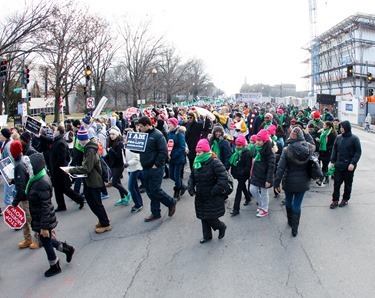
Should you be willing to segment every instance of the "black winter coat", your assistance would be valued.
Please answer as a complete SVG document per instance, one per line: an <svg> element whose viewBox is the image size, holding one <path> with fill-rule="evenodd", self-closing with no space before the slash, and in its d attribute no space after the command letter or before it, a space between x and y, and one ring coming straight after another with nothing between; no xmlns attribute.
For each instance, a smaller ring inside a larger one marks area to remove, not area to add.
<svg viewBox="0 0 375 298"><path fill-rule="evenodd" d="M194 159L196 155L195 153L195 149L198 142L202 137L202 133L203 134L207 131L208 131L209 124L206 120L204 127L203 123L200 123L195 120L187 123L186 126L185 140L188 146L189 151L188 156L189 159Z"/></svg>
<svg viewBox="0 0 375 298"><path fill-rule="evenodd" d="M304 192L310 189L310 179L307 172L307 165L308 161L314 152L315 150L315 146L305 141L298 141L291 144L284 148L279 161L275 177L274 186L278 188L282 180L282 190L289 192Z"/></svg>
<svg viewBox="0 0 375 298"><path fill-rule="evenodd" d="M272 187L274 181L274 177L276 158L275 154L272 152L270 147L268 147L261 156L261 161L253 161L253 166L251 175L250 179L250 183L253 185L264 188L266 182L270 183ZM269 146L268 142L263 145L265 146ZM256 150L254 150L254 155L256 155Z"/></svg>
<svg viewBox="0 0 375 298"><path fill-rule="evenodd" d="M27 198L25 192L25 188L29 178L23 156L20 154L15 160L14 175L14 179L13 181L15 184L14 198L12 204L13 206L17 206L20 202L21 201L25 201Z"/></svg>
<svg viewBox="0 0 375 298"><path fill-rule="evenodd" d="M109 149L108 153L104 158L110 168L121 168L125 165L124 164L122 156L122 151L124 148L124 144L120 135L117 139L117 142L112 144L112 146L107 149Z"/></svg>
<svg viewBox="0 0 375 298"><path fill-rule="evenodd" d="M351 130L351 126L348 121L344 121L340 124L344 126L345 132L337 137L334 144L332 152L331 161L337 169L343 170L347 170L348 166L352 164L356 167L359 160L361 156L361 145L358 137L352 134Z"/></svg>
<svg viewBox="0 0 375 298"><path fill-rule="evenodd" d="M317 145L319 152L319 159L323 161L330 161L331 156L333 147L333 145L337 136L335 132L331 132L328 136L327 140L326 151L323 151L319 150L319 142Z"/></svg>
<svg viewBox="0 0 375 298"><path fill-rule="evenodd" d="M50 161L51 178L54 186L59 185L63 186L64 189L70 187L71 183L69 177L60 167L64 167L67 166L70 160L70 154L68 146L65 140L62 135L57 135L53 140L52 146L51 150Z"/></svg>
<svg viewBox="0 0 375 298"><path fill-rule="evenodd" d="M252 163L252 158L249 150L246 147L246 150L245 150L240 154L237 166L231 166L231 173L233 177L234 178L238 180L245 180L249 179L250 175L250 171Z"/></svg>
<svg viewBox="0 0 375 298"><path fill-rule="evenodd" d="M225 192L227 185L228 176L224 166L220 160L211 157L209 160L202 164L202 166L199 170L194 169L190 176L188 183L188 191L190 195L195 194L195 209L197 218L202 219L216 219L224 215L225 209L224 201L226 197Z"/></svg>
<svg viewBox="0 0 375 298"><path fill-rule="evenodd" d="M54 206L51 200L52 196L53 189L51 181L48 175L44 175L44 176L30 185L27 197L29 201L29 207L32 220L31 223L32 230L39 233L41 229L50 230L54 229L57 225L57 220L55 215ZM45 166L45 162L42 154L34 154L29 160L33 159L32 164L35 175L41 171Z"/></svg>

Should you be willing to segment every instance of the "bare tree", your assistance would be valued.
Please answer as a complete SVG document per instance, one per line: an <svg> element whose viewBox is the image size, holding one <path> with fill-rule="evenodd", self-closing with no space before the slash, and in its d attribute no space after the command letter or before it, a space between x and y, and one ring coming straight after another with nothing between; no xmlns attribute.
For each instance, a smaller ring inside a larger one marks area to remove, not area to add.
<svg viewBox="0 0 375 298"><path fill-rule="evenodd" d="M151 70L158 64L156 60L159 53L163 48L163 37L157 37L151 36L149 26L150 28L150 22L142 23L134 27L124 21L124 24L118 29L123 40L123 60L122 62L127 71L131 86L131 91L133 98L133 106L137 106L137 100L142 98L146 93L150 91L151 86L150 85L152 74Z"/></svg>
<svg viewBox="0 0 375 298"><path fill-rule="evenodd" d="M92 76L95 92L95 103L98 104L105 91L106 83L106 76L113 60L115 54L119 48L119 44L116 44L116 38L112 36L110 24L103 19L96 17L91 23L95 21L96 25L94 28L96 32L93 38L89 43L85 44L82 59L84 65L90 66L93 74Z"/></svg>
<svg viewBox="0 0 375 298"><path fill-rule="evenodd" d="M8 99L12 93L10 86L17 87L17 81L21 82L20 83L19 87L22 87L22 83L20 79L20 74L27 58L38 46L35 42L34 37L37 33L46 28L48 19L53 11L53 2L41 1L37 4L33 3L26 5L23 11L18 11L8 16L4 17L3 21L0 25L0 56L6 58L8 62L8 71L4 82L4 101L5 113L9 114ZM3 97L0 97L0 114L2 113Z"/></svg>
<svg viewBox="0 0 375 298"><path fill-rule="evenodd" d="M201 91L205 90L206 87L210 81L210 76L206 73L204 63L202 60L198 59L194 59L190 61L189 66L189 70L187 76L187 81L188 91L193 97L195 99Z"/></svg>
<svg viewBox="0 0 375 298"><path fill-rule="evenodd" d="M83 71L82 58L82 53L85 44L92 40L96 32L91 26L91 24L97 25L91 22L92 18L89 14L87 9L79 8L72 0L62 7L57 7L49 21L49 25L42 33L38 35L38 41L44 40L44 44L41 47L40 53L46 61L48 65L48 83L55 96L55 116L54 121L59 122L59 101L60 97L65 99L65 104L68 114L69 110L68 95L72 92L76 85L82 78Z"/></svg>
<svg viewBox="0 0 375 298"><path fill-rule="evenodd" d="M116 66L118 67L113 67L109 72L106 80L106 84L108 91L111 95L114 100L115 109L117 110L120 107L119 102L121 99L125 99L124 105L121 105L121 107L125 108L129 106L128 96L131 91L131 86L129 78L127 76L127 71L120 65Z"/></svg>
<svg viewBox="0 0 375 298"><path fill-rule="evenodd" d="M159 64L161 81L159 81L158 87L160 91L166 93L167 97L167 102L169 105L172 101L172 96L177 94L181 91L187 88L187 84L186 75L189 71L191 67L192 61L182 64L182 58L175 54L175 48L171 47L162 52L160 56L160 60Z"/></svg>

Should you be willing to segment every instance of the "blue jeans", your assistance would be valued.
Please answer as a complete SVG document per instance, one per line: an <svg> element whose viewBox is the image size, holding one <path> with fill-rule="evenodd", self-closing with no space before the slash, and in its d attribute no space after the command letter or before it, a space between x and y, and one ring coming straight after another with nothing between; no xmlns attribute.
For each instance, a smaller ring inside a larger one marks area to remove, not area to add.
<svg viewBox="0 0 375 298"><path fill-rule="evenodd" d="M292 209L294 213L301 213L301 207L305 192L286 192L285 190L285 204L286 208Z"/></svg>
<svg viewBox="0 0 375 298"><path fill-rule="evenodd" d="M51 229L50 231L49 229L50 237L42 237L44 236L40 235L40 240L46 252L48 260L51 262L56 260L57 258L56 254L55 253L54 248L59 249L62 251L62 245L60 242L53 238L51 238Z"/></svg>
<svg viewBox="0 0 375 298"><path fill-rule="evenodd" d="M184 166L184 164L180 164L170 163L169 166L169 177L175 182L175 186L177 189L181 189L182 185L181 173L182 169Z"/></svg>
<svg viewBox="0 0 375 298"><path fill-rule="evenodd" d="M13 183L11 186L8 186L6 182L4 180L4 186L3 197L5 206L12 205L13 199L13 194L15 186Z"/></svg>
<svg viewBox="0 0 375 298"><path fill-rule="evenodd" d="M137 170L133 172L129 172L128 185L128 189L130 193L134 203L135 204L134 207L138 208L144 205L143 204L143 203L140 191L139 192L138 181L138 177L141 171L142 170Z"/></svg>
<svg viewBox="0 0 375 298"><path fill-rule="evenodd" d="M144 173L144 184L147 194L151 201L151 213L155 216L160 216L160 203L164 204L168 208L173 206L177 202L173 198L163 191L161 188L164 172L164 165L163 167L143 169Z"/></svg>

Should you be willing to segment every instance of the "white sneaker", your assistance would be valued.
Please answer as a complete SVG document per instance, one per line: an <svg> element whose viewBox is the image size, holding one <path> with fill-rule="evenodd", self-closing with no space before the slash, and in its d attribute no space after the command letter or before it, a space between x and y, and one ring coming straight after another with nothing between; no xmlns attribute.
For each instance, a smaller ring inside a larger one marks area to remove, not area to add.
<svg viewBox="0 0 375 298"><path fill-rule="evenodd" d="M259 217L263 217L268 215L269 213L270 212L261 209L257 215L255 216Z"/></svg>

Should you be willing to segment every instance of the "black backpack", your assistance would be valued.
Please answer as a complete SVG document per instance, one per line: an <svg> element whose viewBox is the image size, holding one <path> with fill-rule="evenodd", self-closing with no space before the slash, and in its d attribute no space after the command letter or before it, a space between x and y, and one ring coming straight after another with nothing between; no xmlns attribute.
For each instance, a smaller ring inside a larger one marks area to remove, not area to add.
<svg viewBox="0 0 375 298"><path fill-rule="evenodd" d="M99 158L101 166L101 170L102 176L104 182L107 183L110 181L112 174L110 168L106 162L105 162L104 158L100 156Z"/></svg>
<svg viewBox="0 0 375 298"><path fill-rule="evenodd" d="M308 176L312 179L320 179L324 177L319 161L317 157L313 154L310 158L307 164L307 168Z"/></svg>

